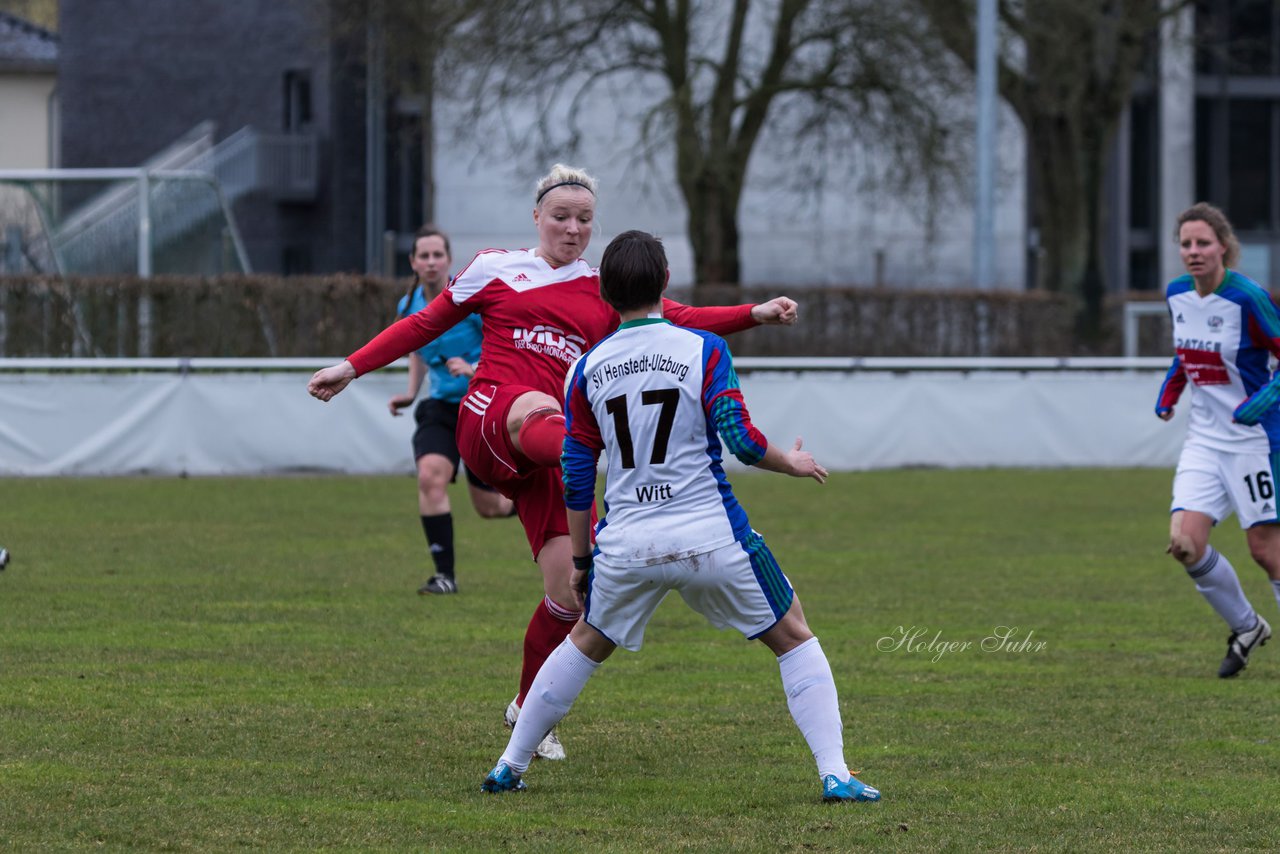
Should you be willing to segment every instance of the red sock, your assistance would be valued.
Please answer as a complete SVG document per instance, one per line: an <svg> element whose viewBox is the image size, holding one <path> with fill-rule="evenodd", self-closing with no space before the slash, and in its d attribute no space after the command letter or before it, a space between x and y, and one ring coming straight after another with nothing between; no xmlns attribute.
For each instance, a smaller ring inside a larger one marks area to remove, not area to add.
<svg viewBox="0 0 1280 854"><path fill-rule="evenodd" d="M554 613L548 605L550 600L544 597L535 610L528 626L525 637L522 669L517 704L522 707L527 693L543 663L568 635L582 612L569 611L553 603Z"/></svg>
<svg viewBox="0 0 1280 854"><path fill-rule="evenodd" d="M528 459L538 465L552 467L559 466L564 438L565 416L558 410L548 408L534 411L525 418L518 432L518 439L521 451Z"/></svg>

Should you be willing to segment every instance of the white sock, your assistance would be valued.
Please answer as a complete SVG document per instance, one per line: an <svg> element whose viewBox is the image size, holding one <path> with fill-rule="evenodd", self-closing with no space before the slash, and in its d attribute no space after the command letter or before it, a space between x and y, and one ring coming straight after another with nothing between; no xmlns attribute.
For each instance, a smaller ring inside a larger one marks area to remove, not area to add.
<svg viewBox="0 0 1280 854"><path fill-rule="evenodd" d="M500 760L518 773L526 771L538 745L546 735L568 712L599 664L581 653L567 637L550 655L539 670L527 694L508 744Z"/></svg>
<svg viewBox="0 0 1280 854"><path fill-rule="evenodd" d="M1257 625L1258 616L1244 594L1235 571L1229 560L1210 545L1198 563L1185 569L1195 582L1197 589L1234 632L1248 631Z"/></svg>
<svg viewBox="0 0 1280 854"><path fill-rule="evenodd" d="M1280 580L1272 580L1271 582L1278 604L1280 604Z"/></svg>
<svg viewBox="0 0 1280 854"><path fill-rule="evenodd" d="M849 781L849 770L843 754L842 725L836 688L829 663L816 637L801 644L778 658L782 681L791 714L812 751L818 767L819 776L834 775L842 781Z"/></svg>

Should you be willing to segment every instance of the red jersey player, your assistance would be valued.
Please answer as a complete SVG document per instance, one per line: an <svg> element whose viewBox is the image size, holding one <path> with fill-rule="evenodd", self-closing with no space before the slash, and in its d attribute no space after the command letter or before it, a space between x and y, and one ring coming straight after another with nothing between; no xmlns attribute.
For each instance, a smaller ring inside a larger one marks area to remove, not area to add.
<svg viewBox="0 0 1280 854"><path fill-rule="evenodd" d="M354 379L423 346L473 312L483 319L482 357L460 409L457 431L458 448L469 470L513 500L544 581L544 599L538 605L526 630L520 688L504 717L513 726L528 689L546 657L563 641L580 614L571 586L572 563L559 461L564 434L563 387L569 367L584 351L618 327L620 315L600 298L598 272L582 259L592 233L596 196L596 180L583 171L558 164L536 185L533 217L539 239L537 249L482 251L427 308L395 323L341 363L315 372L307 388L314 397L327 402ZM784 296L756 305L695 308L664 299L663 314L674 323L725 334L763 324L792 324L797 318L797 304ZM538 748L543 758L563 759L564 751L553 731Z"/></svg>

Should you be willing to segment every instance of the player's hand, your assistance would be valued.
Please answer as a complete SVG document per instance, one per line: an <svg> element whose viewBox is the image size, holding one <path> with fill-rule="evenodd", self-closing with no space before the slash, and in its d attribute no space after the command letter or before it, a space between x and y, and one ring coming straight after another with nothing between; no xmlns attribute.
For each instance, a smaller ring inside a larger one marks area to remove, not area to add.
<svg viewBox="0 0 1280 854"><path fill-rule="evenodd" d="M393 416L398 416L402 415L401 410L412 405L416 398L416 395L411 395L406 393L393 396L389 401L388 405L390 412Z"/></svg>
<svg viewBox="0 0 1280 854"><path fill-rule="evenodd" d="M474 376L475 371L474 366L465 359L461 357L452 357L446 361L445 365L451 376L465 376L469 377Z"/></svg>
<svg viewBox="0 0 1280 854"><path fill-rule="evenodd" d="M811 477L820 483L824 483L829 472L816 461L811 453L802 450L802 438L798 437L793 448L785 453L789 468L789 473L795 477Z"/></svg>
<svg viewBox="0 0 1280 854"><path fill-rule="evenodd" d="M798 304L786 296L779 296L767 302L758 304L751 308L751 317L757 323L763 325L792 325L798 320Z"/></svg>
<svg viewBox="0 0 1280 854"><path fill-rule="evenodd" d="M345 360L339 364L317 371L310 380L307 387L310 394L321 401L327 402L344 389L350 382L356 378L356 371L349 361Z"/></svg>
<svg viewBox="0 0 1280 854"><path fill-rule="evenodd" d="M576 610L582 610L585 606L585 600L588 590L588 571L572 570L571 581L571 587L574 597Z"/></svg>
<svg viewBox="0 0 1280 854"><path fill-rule="evenodd" d="M1164 421L1169 421L1173 418L1174 412L1173 406L1165 409L1157 411L1157 417Z"/></svg>

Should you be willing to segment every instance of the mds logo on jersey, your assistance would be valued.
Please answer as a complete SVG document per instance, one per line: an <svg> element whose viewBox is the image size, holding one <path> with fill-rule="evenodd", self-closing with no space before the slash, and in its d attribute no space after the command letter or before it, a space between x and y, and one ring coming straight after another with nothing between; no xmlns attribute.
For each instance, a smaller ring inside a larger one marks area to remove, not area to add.
<svg viewBox="0 0 1280 854"><path fill-rule="evenodd" d="M513 330L513 341L516 348L529 350L554 356L567 363L571 363L582 355L585 339L579 336L568 334L557 328L539 324L529 329L518 327Z"/></svg>

